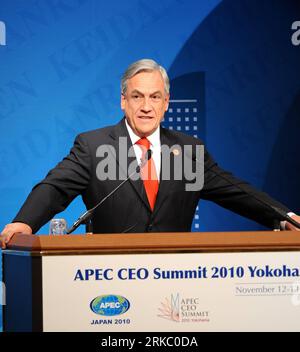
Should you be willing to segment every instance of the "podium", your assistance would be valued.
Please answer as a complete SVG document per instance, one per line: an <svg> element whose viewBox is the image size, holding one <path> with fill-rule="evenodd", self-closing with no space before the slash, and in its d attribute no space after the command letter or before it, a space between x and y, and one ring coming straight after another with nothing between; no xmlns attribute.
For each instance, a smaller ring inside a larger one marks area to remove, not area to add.
<svg viewBox="0 0 300 352"><path fill-rule="evenodd" d="M7 331L147 331L300 331L300 232L259 232L182 233L105 234L60 236L15 235L3 253L3 279L6 289L6 303L3 307L3 328Z"/></svg>

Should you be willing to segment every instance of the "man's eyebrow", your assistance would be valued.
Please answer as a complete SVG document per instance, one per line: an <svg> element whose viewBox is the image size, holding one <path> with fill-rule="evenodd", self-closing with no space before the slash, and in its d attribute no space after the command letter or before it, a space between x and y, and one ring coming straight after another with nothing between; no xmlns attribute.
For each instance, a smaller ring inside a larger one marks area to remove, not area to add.
<svg viewBox="0 0 300 352"><path fill-rule="evenodd" d="M136 89L135 89L130 93L132 94L136 94L143 95L143 93Z"/></svg>
<svg viewBox="0 0 300 352"><path fill-rule="evenodd" d="M162 95L162 92L158 90L159 91L156 91L150 94L153 95L158 94Z"/></svg>
<svg viewBox="0 0 300 352"><path fill-rule="evenodd" d="M136 89L135 89L130 93L133 94L138 94L142 96L144 96L144 93L143 93ZM156 91L150 94L152 96L157 94L162 95L162 92L158 90L159 91Z"/></svg>

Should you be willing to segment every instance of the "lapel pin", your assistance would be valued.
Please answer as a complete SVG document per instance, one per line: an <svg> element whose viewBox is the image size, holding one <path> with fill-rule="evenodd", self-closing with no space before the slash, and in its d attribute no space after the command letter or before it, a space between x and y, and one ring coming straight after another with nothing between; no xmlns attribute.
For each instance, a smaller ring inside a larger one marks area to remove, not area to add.
<svg viewBox="0 0 300 352"><path fill-rule="evenodd" d="M172 153L175 155L173 156L178 156L180 153L179 149L176 149L176 148L172 150Z"/></svg>

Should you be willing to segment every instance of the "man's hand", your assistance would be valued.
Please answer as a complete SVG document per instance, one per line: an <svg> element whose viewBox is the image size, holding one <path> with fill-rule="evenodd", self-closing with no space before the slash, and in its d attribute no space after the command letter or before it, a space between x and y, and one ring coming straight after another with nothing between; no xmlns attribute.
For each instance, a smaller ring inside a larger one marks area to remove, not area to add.
<svg viewBox="0 0 300 352"><path fill-rule="evenodd" d="M300 229L297 228L288 222L286 222L285 226L285 230L296 231L300 231ZM292 215L291 218L292 218L299 223L300 223L300 216L296 215Z"/></svg>
<svg viewBox="0 0 300 352"><path fill-rule="evenodd" d="M30 226L26 224L18 222L14 223L11 223L6 225L1 233L0 238L0 242L2 249L6 249L6 245L16 233L21 233L30 235L32 234L32 230Z"/></svg>

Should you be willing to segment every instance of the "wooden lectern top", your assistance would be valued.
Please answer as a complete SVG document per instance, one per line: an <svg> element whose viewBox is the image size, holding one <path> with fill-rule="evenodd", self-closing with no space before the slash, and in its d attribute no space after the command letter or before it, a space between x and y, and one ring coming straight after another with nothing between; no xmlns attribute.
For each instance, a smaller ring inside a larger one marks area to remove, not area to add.
<svg viewBox="0 0 300 352"><path fill-rule="evenodd" d="M292 250L300 251L300 233L296 231L261 231L259 232L214 232L162 233L145 233L123 234L104 234L82 235L65 235L61 236L47 235L29 235L21 234L15 235L7 246L8 250L16 250L29 252L33 255L86 254L111 253L142 253L149 252L153 253L172 252L224 252L257 251L285 251Z"/></svg>

